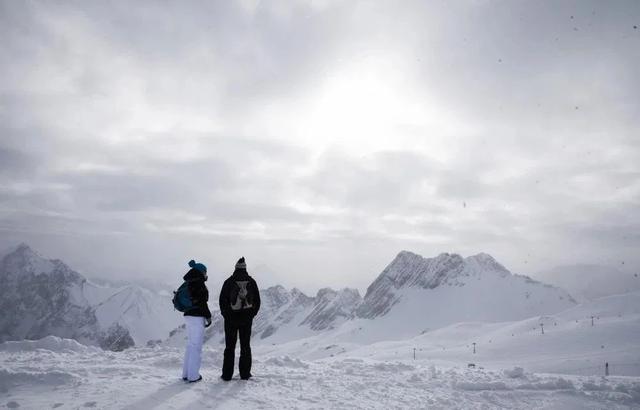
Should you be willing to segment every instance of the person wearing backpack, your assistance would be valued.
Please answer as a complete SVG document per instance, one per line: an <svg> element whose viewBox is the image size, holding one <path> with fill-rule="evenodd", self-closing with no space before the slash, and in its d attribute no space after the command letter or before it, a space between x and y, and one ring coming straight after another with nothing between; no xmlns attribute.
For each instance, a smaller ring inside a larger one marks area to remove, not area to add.
<svg viewBox="0 0 640 410"><path fill-rule="evenodd" d="M201 355L205 328L211 325L211 313L207 304L209 295L208 290L205 284L207 280L207 269L205 265L191 260L188 264L190 269L183 278L185 283L178 289L174 298L174 306L180 311L184 312L185 323L188 339L184 358L184 362L182 376L183 380L191 383L201 381L202 377L199 372L201 364Z"/></svg>
<svg viewBox="0 0 640 410"><path fill-rule="evenodd" d="M225 345L223 365L221 378L226 381L231 380L234 371L235 347L239 334L240 344L239 373L242 380L247 380L252 377L251 372L252 359L250 341L253 319L257 314L260 308L260 294L255 280L248 274L244 256L237 261L233 274L223 283L219 299L220 310L224 319Z"/></svg>

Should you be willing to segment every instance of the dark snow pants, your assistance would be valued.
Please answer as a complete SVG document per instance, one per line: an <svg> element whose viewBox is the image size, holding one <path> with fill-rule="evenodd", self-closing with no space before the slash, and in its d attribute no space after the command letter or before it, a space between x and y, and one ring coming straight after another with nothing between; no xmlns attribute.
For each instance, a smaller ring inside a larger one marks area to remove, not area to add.
<svg viewBox="0 0 640 410"><path fill-rule="evenodd" d="M241 321L225 320L224 325L226 346L224 352L224 357L222 375L223 379L231 379L233 375L235 355L235 350L238 334L240 339L240 350L239 367L240 377L244 379L251 377L251 370L252 360L250 342L252 324L252 320Z"/></svg>

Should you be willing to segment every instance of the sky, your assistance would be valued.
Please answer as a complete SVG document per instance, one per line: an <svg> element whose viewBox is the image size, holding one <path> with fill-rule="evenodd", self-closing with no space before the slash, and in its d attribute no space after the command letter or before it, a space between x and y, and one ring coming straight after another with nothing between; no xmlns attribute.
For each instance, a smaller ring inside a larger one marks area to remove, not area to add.
<svg viewBox="0 0 640 410"><path fill-rule="evenodd" d="M322 287L357 287L362 291L402 249L430 257L443 252L463 254L489 253L513 272L530 274L559 265L582 263L609 265L631 274L640 270L640 2L634 1L277 1L0 1L0 247L7 249L23 240L45 256L62 259L87 276L179 282L190 258L206 263L214 283L228 275L241 255L261 287L278 283L312 293Z"/></svg>

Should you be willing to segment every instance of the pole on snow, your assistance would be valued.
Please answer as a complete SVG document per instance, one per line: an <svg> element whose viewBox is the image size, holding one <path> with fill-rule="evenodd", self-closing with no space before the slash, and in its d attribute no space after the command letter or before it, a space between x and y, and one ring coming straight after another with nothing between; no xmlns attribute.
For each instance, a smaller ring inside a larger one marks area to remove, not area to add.
<svg viewBox="0 0 640 410"><path fill-rule="evenodd" d="M471 343L473 344L473 354L477 353L476 352L476 344L475 342Z"/></svg>
<svg viewBox="0 0 640 410"><path fill-rule="evenodd" d="M416 348L413 348L413 358L415 361L416 357Z"/></svg>
<svg viewBox="0 0 640 410"><path fill-rule="evenodd" d="M544 329L543 325L544 327L543 323L540 323L541 330L541 334L545 335L544 334Z"/></svg>
<svg viewBox="0 0 640 410"><path fill-rule="evenodd" d="M607 361L605 364L605 376L609 376L609 365Z"/></svg>
<svg viewBox="0 0 640 410"><path fill-rule="evenodd" d="M594 326L594 316L591 316L591 326Z"/></svg>

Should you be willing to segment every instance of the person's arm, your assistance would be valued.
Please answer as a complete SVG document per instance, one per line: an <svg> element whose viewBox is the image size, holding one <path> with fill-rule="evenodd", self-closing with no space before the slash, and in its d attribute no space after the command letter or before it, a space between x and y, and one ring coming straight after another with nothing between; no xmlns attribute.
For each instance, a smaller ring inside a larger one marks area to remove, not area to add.
<svg viewBox="0 0 640 410"><path fill-rule="evenodd" d="M252 283L254 287L255 292L254 309L253 315L254 317L258 314L260 307L261 303L260 294L257 284L254 279L253 281L252 279Z"/></svg>
<svg viewBox="0 0 640 410"><path fill-rule="evenodd" d="M225 281L221 289L219 299L219 305L222 316L226 318L227 316L230 304L228 299L227 282Z"/></svg>
<svg viewBox="0 0 640 410"><path fill-rule="evenodd" d="M208 319L208 325L212 324L210 318L211 320L212 315L208 306L209 293L207 287L206 287L203 282L204 291L203 298L203 307L205 311L205 318Z"/></svg>

